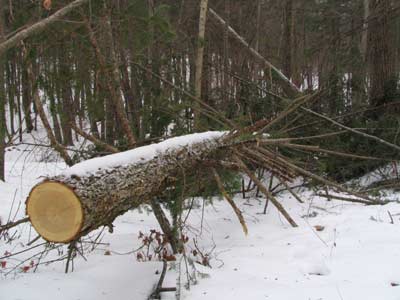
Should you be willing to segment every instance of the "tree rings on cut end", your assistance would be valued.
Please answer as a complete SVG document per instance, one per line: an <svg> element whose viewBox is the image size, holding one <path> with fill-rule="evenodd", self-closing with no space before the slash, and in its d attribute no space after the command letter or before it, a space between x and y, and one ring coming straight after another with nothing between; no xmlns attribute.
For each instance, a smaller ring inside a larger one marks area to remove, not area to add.
<svg viewBox="0 0 400 300"><path fill-rule="evenodd" d="M66 243L74 239L80 231L83 223L83 209L80 201L73 191L67 186L61 183L48 181L40 184L33 188L27 200L26 207L27 213L34 228L45 240L53 242Z"/></svg>

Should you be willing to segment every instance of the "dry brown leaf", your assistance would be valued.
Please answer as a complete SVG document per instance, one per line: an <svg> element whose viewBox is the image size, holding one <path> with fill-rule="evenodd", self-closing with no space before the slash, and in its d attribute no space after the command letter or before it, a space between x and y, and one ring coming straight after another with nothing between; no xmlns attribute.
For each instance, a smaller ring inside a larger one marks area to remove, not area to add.
<svg viewBox="0 0 400 300"><path fill-rule="evenodd" d="M53 0L44 0L43 2L43 6L46 10L50 10L51 9L52 1Z"/></svg>
<svg viewBox="0 0 400 300"><path fill-rule="evenodd" d="M313 227L317 230L315 231L323 231L325 227L320 225L316 225Z"/></svg>

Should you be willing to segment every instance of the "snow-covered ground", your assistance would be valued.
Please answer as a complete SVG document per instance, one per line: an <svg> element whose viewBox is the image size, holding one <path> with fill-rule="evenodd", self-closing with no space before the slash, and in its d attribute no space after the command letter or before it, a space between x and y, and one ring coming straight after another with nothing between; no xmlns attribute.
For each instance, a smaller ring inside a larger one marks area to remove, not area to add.
<svg viewBox="0 0 400 300"><path fill-rule="evenodd" d="M309 191L300 192L306 203L300 204L288 194L279 198L298 224L300 228L291 228L271 204L266 215L262 214L264 203L262 198L242 199L240 195L235 198L237 204L243 211L250 233L245 237L230 206L224 201L216 199L202 211L201 198L190 214L187 222L188 250L192 250L194 238L201 253L210 253L211 268L198 265L197 284L190 286L190 290L182 289L182 299L265 299L288 300L371 299L400 300L400 256L400 205L394 203L383 206L366 206L317 198ZM34 274L30 261L35 265L40 257L35 257L21 264L16 271L12 271L21 261L40 251L41 247L8 259L0 259L0 300L40 300L147 299L158 279L163 264L156 262L138 262L136 253L131 252L141 246L139 232L147 233L158 226L154 217L146 209L129 212L116 220L113 234L106 233L97 249L86 255L87 262L79 255L74 261L73 273L64 274L65 262L55 262L48 265L40 265ZM59 174L66 167L60 162L40 162L49 158L41 151L28 151L27 146L18 146L7 153L7 183L0 183L0 216L3 223L9 219L24 217L24 201L30 189L42 176ZM25 248L27 241L37 236L27 223L18 227L17 233L22 236L11 243L0 240L0 257L6 252L14 253ZM169 268L164 286L175 287L177 271ZM42 262L65 255L65 248L59 251L53 250ZM163 293L161 299L174 299L174 293ZM33 246L42 243L38 240ZM185 275L181 280L185 284ZM393 225L389 213L393 218Z"/></svg>

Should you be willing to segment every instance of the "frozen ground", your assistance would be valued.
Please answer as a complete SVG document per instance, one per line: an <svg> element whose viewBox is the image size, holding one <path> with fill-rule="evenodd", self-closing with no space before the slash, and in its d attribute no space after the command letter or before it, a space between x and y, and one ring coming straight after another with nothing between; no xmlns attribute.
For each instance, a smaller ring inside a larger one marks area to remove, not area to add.
<svg viewBox="0 0 400 300"><path fill-rule="evenodd" d="M312 196L310 191L302 191L302 196L307 202L301 205L289 195L283 195L281 201L298 223L300 228L292 229L271 205L266 215L262 214L264 199L242 199L236 196L236 201L244 213L249 229L249 236L244 236L240 226L230 207L223 201L215 200L212 205L204 207L204 219L201 205L193 209L189 217L187 234L191 239L196 238L200 250L204 253L211 252L210 261L212 268L197 266L203 276L198 276L198 283L182 291L182 299L265 299L288 300L371 299L400 300L400 253L400 205L394 203L383 206L366 206L334 201L330 202ZM100 246L86 257L87 261L78 256L74 262L74 273L64 274L64 262L58 262L40 266L35 274L32 267L26 273L22 272L23 267L29 267L29 260L7 275L21 260L34 254L40 247L11 259L1 259L6 265L0 264L0 300L40 300L146 299L160 276L155 274L161 270L161 264L156 262L137 262L136 254L120 255L138 248L140 244L138 237L139 231L145 232L158 227L154 217L146 212L133 211L116 219L114 234L106 233ZM31 187L43 176L62 172L64 165L56 162L39 162L44 158L50 158L42 151L24 151L26 146L20 146L7 153L7 183L0 183L0 216L3 223L11 216L18 218L24 215L24 200ZM26 248L23 244L36 236L30 226L26 224L19 227L20 238L9 245L0 240L0 257L7 251L13 253ZM175 286L176 271L168 270L165 286ZM55 250L45 260L57 258L59 253ZM164 293L162 299L174 299L173 293ZM325 227L321 232L314 229L316 225ZM388 212L393 216L393 225ZM35 265L38 257L32 259Z"/></svg>

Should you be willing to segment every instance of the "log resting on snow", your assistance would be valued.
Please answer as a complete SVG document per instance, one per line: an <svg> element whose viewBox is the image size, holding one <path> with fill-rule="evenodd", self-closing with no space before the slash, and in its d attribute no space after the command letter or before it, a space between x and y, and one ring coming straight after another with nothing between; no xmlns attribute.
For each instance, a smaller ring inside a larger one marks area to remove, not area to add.
<svg viewBox="0 0 400 300"><path fill-rule="evenodd" d="M365 200L369 204L383 204L358 192L353 192L338 184L325 179L298 166L275 149L282 142L282 146L288 146L283 139L271 139L267 136L248 134L258 129L252 126L241 132L208 132L188 135L169 139L163 142L142 147L127 151L85 161L68 169L58 176L47 178L32 189L26 203L27 214L36 231L45 239L52 242L72 242L103 225L112 228L113 219L126 212L141 205L166 196L181 182L193 175L196 180L200 180L208 176L212 177L214 168L217 172L221 168L245 172L272 201L274 205L292 226L297 225L284 208L264 187L262 182L256 178L253 172L255 168L265 168L281 181L290 181L299 175L315 180L334 189ZM220 190L224 190L221 182L219 182ZM261 122L258 126L262 128L265 124Z"/></svg>
<svg viewBox="0 0 400 300"><path fill-rule="evenodd" d="M80 237L101 226L111 225L116 217L131 209L135 208L144 203L149 203L153 197L159 196L181 176L183 172L201 167L201 162L219 151L230 151L224 148L224 132L209 132L170 139L158 144L138 148L128 151L85 161L70 168L60 175L48 178L34 187L31 191L26 203L26 210L32 224L38 233L47 241L67 243Z"/></svg>

